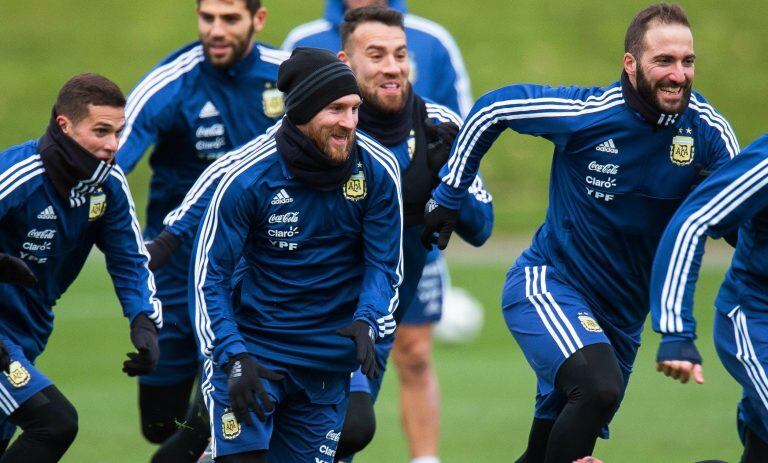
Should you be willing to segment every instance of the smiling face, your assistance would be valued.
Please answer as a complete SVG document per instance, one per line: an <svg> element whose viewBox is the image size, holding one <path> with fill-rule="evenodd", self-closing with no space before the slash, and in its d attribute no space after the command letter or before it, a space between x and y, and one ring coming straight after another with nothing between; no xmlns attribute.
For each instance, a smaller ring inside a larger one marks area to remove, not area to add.
<svg viewBox="0 0 768 463"><path fill-rule="evenodd" d="M229 68L249 52L253 46L252 39L255 32L259 32L263 29L266 18L266 9L260 7L253 15L248 9L245 0L200 0L197 10L199 35L201 40L206 58L213 66L224 69Z"/></svg>
<svg viewBox="0 0 768 463"><path fill-rule="evenodd" d="M405 33L403 29L397 26L391 26L378 22L369 21L359 24L350 35L343 51L339 53L339 58L351 67L356 75L365 104L385 113L396 113L404 107L410 89L409 78L410 70Z"/></svg>
<svg viewBox="0 0 768 463"><path fill-rule="evenodd" d="M627 52L624 57L624 67L632 83L643 98L661 113L679 113L687 107L690 97L694 75L695 59L692 34L687 26L679 24L666 24L655 21L649 25L643 40L643 46L639 59Z"/></svg>
<svg viewBox="0 0 768 463"><path fill-rule="evenodd" d="M314 142L314 144L336 164L341 164L349 158L355 139L355 130L358 120L358 112L361 100L357 94L350 94L333 101L322 109L308 122L297 127Z"/></svg>
<svg viewBox="0 0 768 463"><path fill-rule="evenodd" d="M58 115L56 120L63 132L85 149L99 159L111 163L113 160L118 147L119 136L125 124L124 107L98 106L88 104L88 115L76 122L64 115Z"/></svg>

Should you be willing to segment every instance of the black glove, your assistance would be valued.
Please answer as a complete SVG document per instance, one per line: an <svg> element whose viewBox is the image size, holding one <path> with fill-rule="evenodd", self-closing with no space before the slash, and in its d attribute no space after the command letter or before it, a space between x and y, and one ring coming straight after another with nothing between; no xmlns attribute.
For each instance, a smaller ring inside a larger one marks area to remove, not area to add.
<svg viewBox="0 0 768 463"><path fill-rule="evenodd" d="M251 425L252 421L248 412L249 408L253 410L261 421L266 421L265 411L271 411L274 406L262 384L261 378L279 382L284 379L283 375L274 372L260 364L247 353L243 353L234 356L229 359L224 368L228 375L227 387L229 400L236 419L247 425ZM259 397L261 404L256 400L255 395Z"/></svg>
<svg viewBox="0 0 768 463"><path fill-rule="evenodd" d="M167 230L165 228L159 235L152 240L145 242L145 245L150 256L149 267L150 270L154 270L167 263L172 254L181 244L179 239L173 234Z"/></svg>
<svg viewBox="0 0 768 463"><path fill-rule="evenodd" d="M4 342L0 339L0 370L5 372L9 372L9 368L11 360L10 355L6 346Z"/></svg>
<svg viewBox="0 0 768 463"><path fill-rule="evenodd" d="M0 282L29 287L33 287L38 281L35 275L22 259L6 254L0 253Z"/></svg>
<svg viewBox="0 0 768 463"><path fill-rule="evenodd" d="M452 122L446 122L436 125L428 118L424 122L425 133L427 140L427 163L430 171L433 177L433 189L440 181L439 172L448 160L452 145L459 132L459 126Z"/></svg>
<svg viewBox="0 0 768 463"><path fill-rule="evenodd" d="M459 215L459 211L440 206L434 199L430 199L426 205L426 210L424 218L424 228L421 235L422 244L431 251L433 244L437 244L439 250L443 250L447 247L449 240L458 220Z"/></svg>
<svg viewBox="0 0 768 463"><path fill-rule="evenodd" d="M146 315L142 313L135 318L131 325L130 338L132 343L136 348L138 352L133 352L127 353L129 360L124 361L122 370L130 377L147 374L153 371L157 364L159 357L159 349L157 331L155 325Z"/></svg>
<svg viewBox="0 0 768 463"><path fill-rule="evenodd" d="M373 328L366 322L360 320L356 320L335 331L338 335L352 339L354 341L356 348L357 361L361 364L361 372L370 379L378 378L378 367L375 360L375 352L374 348L375 340L375 334Z"/></svg>

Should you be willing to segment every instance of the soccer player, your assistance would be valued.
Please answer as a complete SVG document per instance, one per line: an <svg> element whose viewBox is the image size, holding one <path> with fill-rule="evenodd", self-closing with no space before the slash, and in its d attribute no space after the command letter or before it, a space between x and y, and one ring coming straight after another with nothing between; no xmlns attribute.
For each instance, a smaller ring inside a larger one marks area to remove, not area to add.
<svg viewBox="0 0 768 463"><path fill-rule="evenodd" d="M768 462L768 381L765 372L768 367L768 299L764 290L768 271L768 223L765 210L768 205L768 136L764 135L746 148L733 160L715 172L690 195L672 218L659 244L653 266L650 296L650 305L654 330L663 334L657 357L657 370L683 383L691 379L700 384L704 381L701 357L695 347L696 323L693 314L694 292L707 236L718 238L738 230L738 240L731 264L715 301L714 332L715 347L724 366L743 388L743 395L738 407L738 431L745 448L741 463Z"/></svg>
<svg viewBox="0 0 768 463"><path fill-rule="evenodd" d="M191 293L195 301L195 329L206 360L202 385L211 420L213 457L220 462L313 461L332 461L347 403L350 372L359 366L369 378L378 375L373 342L395 332L394 316L402 274L402 201L400 191L400 170L394 155L367 135L355 131L361 99L354 73L326 49L298 48L280 67L277 87L286 94L287 114L278 131L261 146L259 155L248 157L229 169L218 185L197 234Z"/></svg>
<svg viewBox="0 0 768 463"><path fill-rule="evenodd" d="M151 265L157 275L158 295L165 307L166 327L160 334L161 357L156 371L139 379L139 399L142 433L151 443L163 443L155 455L156 461L193 462L205 448L210 432L201 395L190 404L190 393L201 363L188 314L187 287L191 245L191 240L178 241L172 235L162 234L164 216L179 204L187 191L205 168L221 155L263 133L283 114L283 98L275 84L278 66L288 54L253 41L254 34L263 29L267 13L260 0L197 0L197 12L200 40L183 47L164 59L139 82L128 98L126 127L122 135L116 162L127 172L132 171L147 149L153 146L149 161L152 171L144 237L152 240L147 246L152 256ZM169 249L180 248L170 257Z"/></svg>
<svg viewBox="0 0 768 463"><path fill-rule="evenodd" d="M335 52L342 48L339 30L347 10L371 5L388 6L404 14L411 69L410 79L416 93L435 102L446 106L465 117L472 105L471 86L461 53L455 41L449 32L439 24L406 12L406 0L325 0L325 17L296 27L288 34L282 46L283 50L291 50L299 46L305 46L325 48Z"/></svg>
<svg viewBox="0 0 768 463"><path fill-rule="evenodd" d="M67 81L59 92L48 127L42 137L7 149L0 154L0 342L0 416L2 420L1 462L58 462L74 439L78 430L77 413L72 405L34 363L45 347L53 326L53 305L76 278L94 244L102 251L125 315L130 321L130 338L138 352L128 354L122 370L130 376L149 374L159 357L157 331L162 325L161 304L155 297L155 286L127 182L119 167L113 165L119 134L124 125L124 95L114 83L97 74L80 74ZM16 426L21 428L22 434L8 447Z"/></svg>
<svg viewBox="0 0 768 463"><path fill-rule="evenodd" d="M445 162L461 121L459 117L447 107L424 100L409 83L410 63L403 15L396 10L379 6L369 6L348 11L340 27L342 47L339 57L350 66L357 76L363 99L358 127L375 138L395 154L403 172L403 192L405 212L405 278L400 290L400 309L395 313L399 326L394 343L383 342L377 345L377 360L383 373L391 348L399 374L402 418L413 461L421 463L438 463L439 418L440 412L438 385L431 354L433 324L439 320L443 285L440 271L435 269L444 264L436 250L428 255L419 242L424 209L432 187L437 184L439 170ZM336 460L362 450L372 438L375 428L373 404L381 385L382 376L370 382L358 370L352 380L350 402ZM472 192L462 204L458 231L471 245L480 246L490 235L493 223L491 196L483 188L482 180L477 176L471 188ZM425 302L416 296L420 285L419 293L428 295ZM423 285L431 286L431 291L423 291Z"/></svg>
<svg viewBox="0 0 768 463"><path fill-rule="evenodd" d="M442 183L435 189L430 211L425 217L425 242L446 246L462 200L477 171L481 158L504 129L545 137L555 144L550 180L550 198L545 221L534 236L531 246L520 256L508 272L502 298L504 320L538 377L534 419L526 452L519 462L569 462L591 454L598 434L607 437L606 427L621 401L637 351L648 308L648 292L653 254L666 224L700 177L700 171L713 171L737 154L739 147L728 122L699 94L692 90L695 58L692 35L685 12L677 5L661 3L646 7L633 18L626 32L621 80L605 87L552 87L537 85L513 85L489 92L477 101L460 132L447 165L441 171Z"/></svg>

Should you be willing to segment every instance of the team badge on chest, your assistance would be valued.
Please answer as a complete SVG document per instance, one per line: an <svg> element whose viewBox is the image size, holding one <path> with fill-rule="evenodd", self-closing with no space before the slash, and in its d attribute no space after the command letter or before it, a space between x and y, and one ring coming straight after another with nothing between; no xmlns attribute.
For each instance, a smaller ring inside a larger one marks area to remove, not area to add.
<svg viewBox="0 0 768 463"><path fill-rule="evenodd" d="M8 372L3 372L11 385L14 387L19 388L29 383L31 376L28 370L18 361L12 361L9 366Z"/></svg>
<svg viewBox="0 0 768 463"><path fill-rule="evenodd" d="M103 216L106 210L107 205L106 196L101 189L94 194L90 196L89 215L88 217L89 221L93 221Z"/></svg>
<svg viewBox="0 0 768 463"><path fill-rule="evenodd" d="M680 166L690 165L694 157L694 138L689 136L675 136L672 141L672 144L670 148L670 158L673 163Z"/></svg>
<svg viewBox="0 0 768 463"><path fill-rule="evenodd" d="M241 431L241 427L236 418L233 412L229 411L230 412L225 412L222 416L222 430L224 439L230 440L234 439L240 435Z"/></svg>
<svg viewBox="0 0 768 463"><path fill-rule="evenodd" d="M407 144L409 156L412 159L415 153L416 146L415 131L411 129L409 136L407 140Z"/></svg>
<svg viewBox="0 0 768 463"><path fill-rule="evenodd" d="M271 88L271 84L268 84L263 93L263 110L265 115L272 118L280 116L284 113L284 100L283 93L279 90L275 88Z"/></svg>
<svg viewBox="0 0 768 463"><path fill-rule="evenodd" d="M365 176L363 171L359 170L356 174L353 174L343 187L343 194L346 199L352 201L358 201L364 199L367 193L367 188ZM357 167L362 167L359 163Z"/></svg>

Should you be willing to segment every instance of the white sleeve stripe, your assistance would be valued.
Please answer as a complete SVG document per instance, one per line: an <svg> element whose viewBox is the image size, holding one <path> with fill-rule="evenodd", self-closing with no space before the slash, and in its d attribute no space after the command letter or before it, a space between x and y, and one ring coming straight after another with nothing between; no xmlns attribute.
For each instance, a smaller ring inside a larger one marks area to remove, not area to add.
<svg viewBox="0 0 768 463"><path fill-rule="evenodd" d="M761 360L756 353L748 331L746 316L741 311L737 311L735 316L731 318L734 328L734 335L735 343L737 348L736 357L744 368L759 395L764 408L768 411L768 378L762 365Z"/></svg>
<svg viewBox="0 0 768 463"><path fill-rule="evenodd" d="M11 166L6 170L0 174L0 189L2 189L5 182L8 177L15 174L27 164L38 164L42 166L41 158L39 154L34 154Z"/></svg>
<svg viewBox="0 0 768 463"><path fill-rule="evenodd" d="M394 286L394 293L390 301L388 308L388 314L376 320L379 327L379 337L383 337L394 332L395 327L393 313L397 307L399 302L399 287L403 280L403 252L402 233L403 221L402 198L399 165L391 152L368 137L359 133L358 134L361 146L367 150L375 160L379 162L390 176L395 184L398 195L400 218L400 234L398 262L396 268L396 272L397 280Z"/></svg>
<svg viewBox="0 0 768 463"><path fill-rule="evenodd" d="M435 37L441 42L448 52L450 60L456 74L455 88L457 96L460 113L465 116L470 112L472 105L471 86L462 55L454 39L446 29L438 24L420 17L414 15L406 14L404 20L404 24L407 28L411 28L425 32Z"/></svg>
<svg viewBox="0 0 768 463"><path fill-rule="evenodd" d="M34 156L12 166L4 174L11 173L10 177L5 175L1 178L0 189L0 200L5 198L19 187L31 179L43 173L44 169L41 161L35 160Z"/></svg>
<svg viewBox="0 0 768 463"><path fill-rule="evenodd" d="M547 118L572 117L604 111L620 105L625 104L619 87L604 93L612 95L599 101L586 101L575 104L561 105L539 104L540 105L507 106L521 100L509 100L497 102L479 111L465 124L464 129L459 133L454 154L448 161L450 172L442 179L445 183L455 188L459 186L467 159L475 145L486 129L494 124L499 120L514 120L534 118ZM515 114L526 111L524 114Z"/></svg>
<svg viewBox="0 0 768 463"><path fill-rule="evenodd" d="M131 228L134 234L138 251L141 254L146 258L144 265L148 276L147 281L147 288L150 293L147 301L153 309L153 313L148 316L154 322L158 329L162 328L163 323L161 302L155 297L156 287L153 274L149 269L148 265L150 257L142 239L141 230L128 184L122 171L118 166L114 166L110 171L110 175L118 179L121 185L124 194L129 205L129 212L131 219Z"/></svg>
<svg viewBox="0 0 768 463"><path fill-rule="evenodd" d="M257 45L259 52L262 57L266 57L273 60L269 62L279 61L274 64L279 64L290 57L290 53L283 50L272 49L261 45Z"/></svg>
<svg viewBox="0 0 768 463"><path fill-rule="evenodd" d="M195 327L200 343L201 352L207 357L211 356L213 349L213 343L216 338L211 326L211 321L208 315L203 288L206 279L208 264L208 255L212 246L218 224L218 211L223 195L235 179L253 165L275 153L275 148L262 155L243 159L229 170L218 186L204 217L201 230L197 238L198 242L194 263L195 321Z"/></svg>
<svg viewBox="0 0 768 463"><path fill-rule="evenodd" d="M226 172L229 167L245 157L260 154L264 147L275 143L272 137L281 125L282 119L275 124L267 129L265 133L257 137L238 149L227 153L206 168L186 194L184 199L180 205L168 214L164 220L164 224L169 226L181 219L193 204L197 202L202 194L207 190L213 182Z"/></svg>
<svg viewBox="0 0 768 463"><path fill-rule="evenodd" d="M502 111L509 105L509 112L537 111L546 110L579 111L592 106L599 107L616 100L622 96L621 87L615 87L599 95L593 95L583 100L578 100L550 97L506 100L498 101L484 108L473 115L465 122L464 126L472 126L488 118L488 112L493 114L497 111ZM448 178L454 176L456 166L463 163L458 153L462 153L463 149L460 145L465 144L468 137L469 130L464 130L459 133L458 146L454 156L449 159L448 164L450 171ZM579 115L578 111L564 114L567 115ZM471 130L477 130L473 126ZM479 138L479 134L474 138Z"/></svg>
<svg viewBox="0 0 768 463"><path fill-rule="evenodd" d="M298 26L289 32L281 47L284 50L289 51L296 47L296 43L309 36L312 35L330 30L332 26L330 22L324 19L318 19Z"/></svg>
<svg viewBox="0 0 768 463"><path fill-rule="evenodd" d="M14 398L2 384L0 384L0 409L7 415L12 414L19 406L17 402Z"/></svg>
<svg viewBox="0 0 768 463"><path fill-rule="evenodd" d="M453 111L448 108L443 106L430 103L426 103L427 113L428 117L438 119L444 122L452 122L459 126L463 125L462 124L462 119Z"/></svg>
<svg viewBox="0 0 768 463"><path fill-rule="evenodd" d="M699 117L712 127L719 131L731 158L738 154L740 150L737 139L729 123L710 106L699 103L693 96L690 107L699 113Z"/></svg>
<svg viewBox="0 0 768 463"><path fill-rule="evenodd" d="M129 95L125 110L126 116L126 123L118 145L121 146L127 140L132 130L133 124L146 103L153 96L167 85L193 69L204 60L203 47L199 45L181 55L174 60L157 68L146 77Z"/></svg>
<svg viewBox="0 0 768 463"><path fill-rule="evenodd" d="M661 315L660 322L661 332L666 333L680 332L683 330L681 312L681 307L690 268L700 236L704 234L709 227L718 223L744 201L763 188L768 184L768 159L761 162L732 182L694 213L687 218L677 235L665 277L661 295Z"/></svg>

